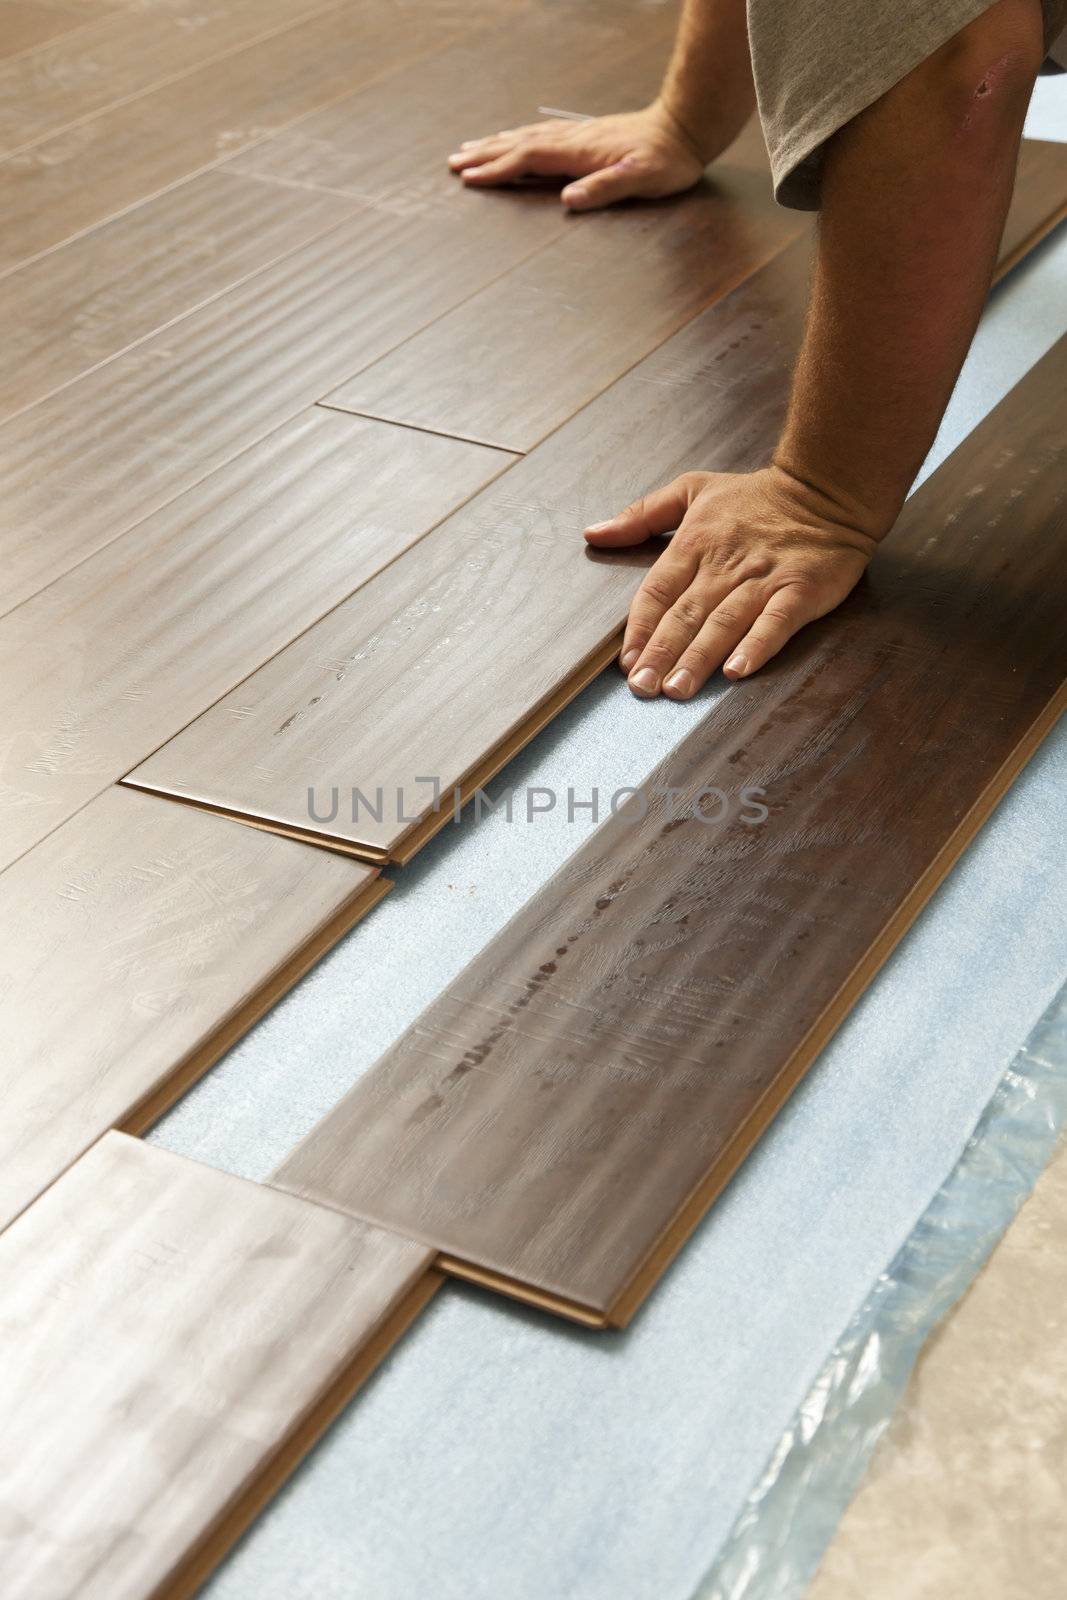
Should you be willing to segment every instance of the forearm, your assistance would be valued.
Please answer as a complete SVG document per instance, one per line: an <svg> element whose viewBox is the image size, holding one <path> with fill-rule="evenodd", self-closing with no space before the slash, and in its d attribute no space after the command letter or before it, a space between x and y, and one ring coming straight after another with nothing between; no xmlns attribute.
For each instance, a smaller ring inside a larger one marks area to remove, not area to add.
<svg viewBox="0 0 1067 1600"><path fill-rule="evenodd" d="M745 0L685 0L675 44L658 102L686 136L706 164L716 157L742 128L754 109L755 99L747 32Z"/></svg>
<svg viewBox="0 0 1067 1600"><path fill-rule="evenodd" d="M825 498L832 514L880 538L892 524L936 433L988 292L1012 187L1023 118L1040 57L1041 25L1037 0L1002 0L836 136L825 155L818 257L807 331L795 375L791 408L775 464Z"/></svg>

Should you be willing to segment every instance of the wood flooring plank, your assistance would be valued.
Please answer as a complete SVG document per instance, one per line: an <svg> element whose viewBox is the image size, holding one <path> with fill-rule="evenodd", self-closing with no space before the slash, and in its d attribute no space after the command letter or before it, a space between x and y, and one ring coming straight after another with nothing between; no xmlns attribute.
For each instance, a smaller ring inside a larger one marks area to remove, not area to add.
<svg viewBox="0 0 1067 1600"><path fill-rule="evenodd" d="M0 323L6 359L0 378L0 421L24 409L329 230L351 211L343 200L307 190L272 188L218 170L200 174L0 280Z"/></svg>
<svg viewBox="0 0 1067 1600"><path fill-rule="evenodd" d="M353 0L306 20L7 157L0 165L0 207L6 220L0 245L0 272L7 271L250 144L365 82L383 75L446 41L450 29L436 20L433 5L413 8L399 27L396 7L387 0Z"/></svg>
<svg viewBox="0 0 1067 1600"><path fill-rule="evenodd" d="M4 963L0 992L0 1228L9 1222L98 1137L114 1125L141 1129L209 1066L388 888L368 869L350 860L116 786L107 790L21 861L0 875L0 925L3 929Z"/></svg>
<svg viewBox="0 0 1067 1600"><path fill-rule="evenodd" d="M84 25L85 19L77 14L47 7L30 0L3 0L0 4L0 64L0 84L8 61L38 50L52 40ZM26 72L26 62L20 58L19 65L22 72Z"/></svg>
<svg viewBox="0 0 1067 1600"><path fill-rule="evenodd" d="M7 663L0 685L0 869L29 848L382 568L507 466L511 458L502 452L312 407L0 620L0 657Z"/></svg>
<svg viewBox="0 0 1067 1600"><path fill-rule="evenodd" d="M584 1317L624 1325L1067 702L1067 447L1057 410L1067 379L1067 339L1061 341L917 492L867 576L838 611L803 632L753 681L736 685L619 814L608 821L428 1010L279 1169L272 1182L436 1245L443 1266Z"/></svg>
<svg viewBox="0 0 1067 1600"><path fill-rule="evenodd" d="M448 309L497 270L504 270L541 243L545 196L515 197L514 207L480 230L363 208L354 217L0 427L0 464L6 488L0 510L0 614L11 609L311 405L324 391Z"/></svg>
<svg viewBox="0 0 1067 1600"><path fill-rule="evenodd" d="M804 315L808 246L802 239L681 330L433 533L413 556L404 557L129 774L141 786L284 828L301 829L375 860L405 861L462 803L610 659L640 572L655 558L657 546L595 553L581 539L582 528L700 462L704 470L743 471L765 464L779 434Z"/></svg>
<svg viewBox="0 0 1067 1600"><path fill-rule="evenodd" d="M5 1600L131 1600L191 1594L206 1571L430 1297L438 1282L424 1247L112 1132L92 1149L0 1239L0 1554Z"/></svg>
<svg viewBox="0 0 1067 1600"><path fill-rule="evenodd" d="M578 229L499 279L324 399L324 404L527 451L656 346L802 231L809 218L774 205L768 173L757 168L759 128L754 123L743 138L739 164L729 152L711 170L712 182L678 202L608 211L595 228ZM1067 146L1027 141L1005 240L1005 255L1026 251L1050 219L1050 207L1067 208Z"/></svg>
<svg viewBox="0 0 1067 1600"><path fill-rule="evenodd" d="M54 34L78 27L77 36L62 37L25 59L0 67L0 156L35 142L171 79L329 7L331 0L172 0L164 7L102 12L94 23L84 14L40 13L52 19Z"/></svg>

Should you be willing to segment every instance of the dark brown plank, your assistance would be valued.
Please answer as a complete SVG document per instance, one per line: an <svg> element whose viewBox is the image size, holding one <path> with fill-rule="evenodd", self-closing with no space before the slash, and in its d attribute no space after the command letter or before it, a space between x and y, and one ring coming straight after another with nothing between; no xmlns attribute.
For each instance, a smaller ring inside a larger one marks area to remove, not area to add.
<svg viewBox="0 0 1067 1600"><path fill-rule="evenodd" d="M334 227L355 209L355 204L309 190L268 186L215 170L175 187L0 280L0 327L6 359L0 375L0 421L24 409Z"/></svg>
<svg viewBox="0 0 1067 1600"><path fill-rule="evenodd" d="M7 1224L94 1141L112 1126L143 1127L178 1096L386 891L371 871L345 858L113 786L28 855L0 875L0 920L5 948L0 1013L0 1228Z"/></svg>
<svg viewBox="0 0 1067 1600"><path fill-rule="evenodd" d="M777 436L802 323L807 264L804 247L794 247L686 328L423 541L417 552L403 557L144 762L129 776L139 785L321 835L365 850L369 859L402 858L423 820L433 824L432 791L416 776L437 776L446 792L481 770L488 753L502 749L588 660L600 660L624 618L637 573L652 558L645 548L614 556L588 550L580 536L581 527L700 461L708 470L753 467L765 460ZM380 821L363 805L354 819L349 799L353 785L383 802ZM338 815L321 825L309 817L308 786L314 786L318 815L327 817L332 789L338 788Z"/></svg>
<svg viewBox="0 0 1067 1600"><path fill-rule="evenodd" d="M1067 448L1058 411L1067 380L1067 339L1062 340L916 494L868 575L841 610L801 634L756 680L736 686L656 772L644 796L606 824L281 1166L276 1183L432 1243L456 1271L555 1301L557 1309L622 1325L738 1165L1067 701ZM747 792L754 787L767 814L761 822Z"/></svg>
<svg viewBox="0 0 1067 1600"><path fill-rule="evenodd" d="M676 203L608 211L593 228L575 230L499 279L325 398L324 404L526 451L653 348L799 234L809 218L774 205L766 167L758 169L761 135L753 123L737 147L712 168L712 184ZM1032 246L1067 210L1067 146L1028 141L1022 150L1016 191L1005 234L1003 257L1014 260ZM469 362L455 359L457 351L477 352L476 382Z"/></svg>
<svg viewBox="0 0 1067 1600"><path fill-rule="evenodd" d="M517 199L516 209L492 231L475 232L367 208L320 237L0 427L0 463L6 489L0 509L0 613L12 608L312 404L326 389L457 303L479 281L511 265L539 243L541 205Z"/></svg>
<svg viewBox="0 0 1067 1600"><path fill-rule="evenodd" d="M310 408L0 620L0 657L7 665L0 682L0 792L4 799L0 869L34 844L395 558L507 466L512 457L464 442Z"/></svg>
<svg viewBox="0 0 1067 1600"><path fill-rule="evenodd" d="M424 1248L341 1215L110 1133L0 1238L0 1548L5 1600L134 1600L189 1594L426 1302L439 1282Z"/></svg>
<svg viewBox="0 0 1067 1600"><path fill-rule="evenodd" d="M25 146L146 90L164 79L169 80L326 8L330 0L168 0L168 4L108 11L99 7L93 22L88 12L69 14L40 6L0 7L0 38L4 35L4 13L11 8L33 13L50 23L52 35L79 28L78 36L58 38L32 56L0 67L0 155Z"/></svg>
<svg viewBox="0 0 1067 1600"><path fill-rule="evenodd" d="M405 860L450 816L452 799L486 780L609 660L635 586L635 573L655 557L649 548L608 556L585 548L580 529L699 462L707 470L748 470L767 461L779 432L806 299L806 244L798 240L751 279L691 322L422 543L272 661L130 774L136 784L285 828L307 830L374 860ZM419 778L435 777L447 803L435 810L433 787ZM346 664L341 677L328 670L338 660Z"/></svg>
<svg viewBox="0 0 1067 1600"><path fill-rule="evenodd" d="M6 220L0 244L0 271L8 270L258 140L324 104L448 41L449 27L438 21L432 4L407 12L404 26L398 26L396 7L385 0L349 0L116 106L0 161L0 211Z"/></svg>
<svg viewBox="0 0 1067 1600"><path fill-rule="evenodd" d="M775 205L768 172L732 165L728 157L714 167L712 180L678 201L612 210L565 235L323 399L323 404L526 452L699 312L748 277L806 228L808 216ZM456 358L462 351L476 352L474 364ZM760 135L754 124L745 141L750 147Z"/></svg>

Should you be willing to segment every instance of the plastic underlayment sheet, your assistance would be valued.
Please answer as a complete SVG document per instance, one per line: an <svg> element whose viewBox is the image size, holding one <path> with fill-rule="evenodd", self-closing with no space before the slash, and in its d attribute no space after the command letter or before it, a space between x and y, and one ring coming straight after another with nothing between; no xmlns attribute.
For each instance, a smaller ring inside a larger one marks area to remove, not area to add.
<svg viewBox="0 0 1067 1600"><path fill-rule="evenodd" d="M940 1301L957 1292L1015 1201L995 1154L1036 1115L1033 1131L1013 1147L1029 1183L1055 1113L1054 1099L1008 1097L986 1126L994 1142L972 1147L958 1190L941 1188L1029 1033L1054 1001L1067 969L1067 729L1060 729L1036 756L625 1334L588 1333L465 1287L447 1286L206 1587L208 1600L707 1600L757 1600L794 1594L819 1549L907 1366L920 1327ZM438 838L402 876L402 884L159 1124L154 1143L260 1179L579 843L582 831L554 814L520 835L491 816ZM609 676L593 687L507 769L509 782L608 788L640 780L708 706L646 708ZM1067 304L1067 244L1054 240L995 295L933 459L956 441L1061 332ZM955 1252L937 1257L933 1292L914 1293L925 1273L924 1216L952 1215Z"/></svg>

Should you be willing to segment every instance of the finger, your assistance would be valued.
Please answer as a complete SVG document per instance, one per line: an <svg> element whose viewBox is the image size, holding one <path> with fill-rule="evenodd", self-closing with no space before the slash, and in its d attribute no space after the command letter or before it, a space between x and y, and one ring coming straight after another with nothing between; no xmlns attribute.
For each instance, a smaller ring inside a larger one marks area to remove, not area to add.
<svg viewBox="0 0 1067 1600"><path fill-rule="evenodd" d="M736 679L747 677L776 655L799 629L829 609L818 604L809 592L797 586L788 586L781 589L770 598L753 624L738 642L723 669L727 678Z"/></svg>
<svg viewBox="0 0 1067 1600"><path fill-rule="evenodd" d="M602 208L627 198L640 196L646 192L650 181L648 174L633 158L627 157L613 165L594 172L566 186L561 193L561 200L568 210L585 211Z"/></svg>
<svg viewBox="0 0 1067 1600"><path fill-rule="evenodd" d="M448 165L453 171L458 172L480 165L506 154L517 147L514 138L503 135L498 135L463 147L448 157Z"/></svg>
<svg viewBox="0 0 1067 1600"><path fill-rule="evenodd" d="M634 501L615 517L586 527L583 535L589 543L599 548L609 548L635 545L655 536L671 532L679 527L689 507L691 490L687 479L682 477L660 489L651 492Z"/></svg>
<svg viewBox="0 0 1067 1600"><path fill-rule="evenodd" d="M631 678L631 686L641 692L645 682L633 686L631 674L664 616L690 588L697 573L698 563L696 555L672 546L649 570L638 589L630 609L620 653L620 666Z"/></svg>
<svg viewBox="0 0 1067 1600"><path fill-rule="evenodd" d="M764 595L752 585L740 585L714 608L692 640L677 656L675 665L667 671L663 681L663 692L671 699L687 700L697 693L752 626L761 611Z"/></svg>
<svg viewBox="0 0 1067 1600"><path fill-rule="evenodd" d="M703 577L689 587L664 614L629 674L630 687L642 696L651 697L659 693L666 678L679 670L681 658L689 650L695 664L711 657L722 644L715 666L740 637L759 610L758 601L742 589L730 593L728 579Z"/></svg>

